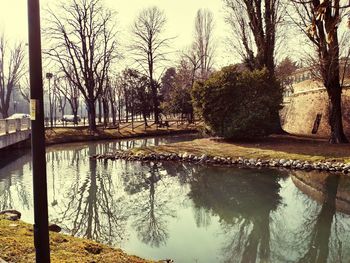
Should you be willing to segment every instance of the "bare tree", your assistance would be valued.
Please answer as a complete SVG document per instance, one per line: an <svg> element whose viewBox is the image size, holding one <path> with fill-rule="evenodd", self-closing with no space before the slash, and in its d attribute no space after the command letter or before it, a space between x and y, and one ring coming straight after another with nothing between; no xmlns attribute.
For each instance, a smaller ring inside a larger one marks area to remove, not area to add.
<svg viewBox="0 0 350 263"><path fill-rule="evenodd" d="M59 112L61 113L61 120L62 120L65 114L65 111L67 103L67 96L64 95L66 94L62 94L62 93L57 87L56 92L56 100L57 98ZM75 115L75 120L77 119Z"/></svg>
<svg viewBox="0 0 350 263"><path fill-rule="evenodd" d="M214 25L213 14L210 10L204 9L199 9L196 16L195 21L195 40L193 46L193 48L197 54L197 56L200 60L200 79L204 80L208 78L213 66L213 60L214 56L215 48L213 40L213 35Z"/></svg>
<svg viewBox="0 0 350 263"><path fill-rule="evenodd" d="M25 77L24 77L22 82L18 84L19 91L23 99L28 103L30 102L30 95L29 80L27 76Z"/></svg>
<svg viewBox="0 0 350 263"><path fill-rule="evenodd" d="M191 47L187 52L184 52L180 61L180 68L188 68L188 69L191 73L190 81L190 85L186 84L192 88L193 86L195 81L199 79L204 80L208 77L208 73L210 73L211 67L210 69L205 67L203 67L203 65L205 54L201 54L201 53L196 51L195 47ZM200 70L199 75L199 77L197 73L199 69Z"/></svg>
<svg viewBox="0 0 350 263"><path fill-rule="evenodd" d="M132 27L133 43L131 46L132 53L139 66L149 79L152 93L153 107L155 122L158 123L160 110L159 109L158 86L154 78L157 68L165 58L166 53L164 49L169 47L168 45L170 38L164 38L162 35L166 22L166 18L164 12L155 7L151 7L141 11L137 17Z"/></svg>
<svg viewBox="0 0 350 263"><path fill-rule="evenodd" d="M3 118L7 118L9 109L11 96L16 86L18 86L22 77L25 73L24 62L24 46L22 43L16 44L11 48L9 48L3 34L0 37L0 111Z"/></svg>
<svg viewBox="0 0 350 263"><path fill-rule="evenodd" d="M77 118L79 107L79 91L77 87L72 83L70 81L66 76L62 76L57 79L56 84L56 88L60 97L64 97L66 102L67 100L71 108L72 113L74 116L74 120L75 120L79 119ZM65 100L61 100L60 105L61 103L62 116L63 118L64 112L64 111L62 107Z"/></svg>
<svg viewBox="0 0 350 263"><path fill-rule="evenodd" d="M117 105L118 117L119 123L120 123L122 119L122 115L123 107L125 104L124 99L123 101L124 93L123 95L124 89L122 84L123 82L122 77L119 73L116 78L114 83L114 87L116 98ZM118 125L118 129L120 126L121 125Z"/></svg>
<svg viewBox="0 0 350 263"><path fill-rule="evenodd" d="M45 32L50 40L51 47L47 53L59 66L71 83L78 88L85 99L88 111L89 125L90 130L96 130L96 115L95 104L101 93L105 85L107 74L111 65L118 56L116 51L117 47L115 24L113 22L113 13L102 5L102 0L70 0L69 2L65 1L61 1L58 9L48 11L49 18L48 25Z"/></svg>
<svg viewBox="0 0 350 263"><path fill-rule="evenodd" d="M227 11L226 22L231 26L234 37L238 42L233 41L233 45L236 50L243 58L247 66L251 69L259 69L266 67L272 76L274 76L275 64L274 58L275 58L276 39L277 27L281 24L285 11L285 6L282 2L282 0L223 0Z"/></svg>
<svg viewBox="0 0 350 263"><path fill-rule="evenodd" d="M350 7L349 1L339 0L314 0L310 1L302 0L292 0L292 4L296 15L291 17L312 43L316 49L318 58L317 61L323 83L327 91L330 106L329 119L329 124L331 128L330 143L347 143L348 141L344 133L343 126L342 116L341 97L342 91L339 61L340 53L340 43L338 35L338 29L342 20L342 17Z"/></svg>
<svg viewBox="0 0 350 263"><path fill-rule="evenodd" d="M109 84L107 87L106 97L109 101L110 106L111 110L112 120L113 127L117 126L116 125L117 113L117 101L118 95L117 97L118 91L118 83L117 78L113 80L110 80L109 78ZM120 123L120 118L119 121Z"/></svg>

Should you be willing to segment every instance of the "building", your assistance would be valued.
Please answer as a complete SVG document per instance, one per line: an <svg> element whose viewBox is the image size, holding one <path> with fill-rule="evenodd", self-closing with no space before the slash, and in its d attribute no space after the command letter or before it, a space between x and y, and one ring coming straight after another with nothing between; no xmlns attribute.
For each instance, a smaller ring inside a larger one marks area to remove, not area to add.
<svg viewBox="0 0 350 263"><path fill-rule="evenodd" d="M322 82L314 78L309 68L304 68L296 71L290 78L290 84L286 88L284 94L283 108L280 113L283 129L287 132L294 135L311 136L316 137L325 138L330 136L330 127L328 122L329 112L329 101L327 92ZM345 80L343 84L342 102L343 118L343 122L345 134L350 138L350 71L347 70Z"/></svg>

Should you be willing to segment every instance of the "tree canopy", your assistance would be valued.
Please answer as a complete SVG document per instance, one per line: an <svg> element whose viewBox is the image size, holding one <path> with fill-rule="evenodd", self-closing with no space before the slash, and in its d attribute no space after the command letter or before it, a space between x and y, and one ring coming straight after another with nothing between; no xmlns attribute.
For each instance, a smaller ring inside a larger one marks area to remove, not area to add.
<svg viewBox="0 0 350 263"><path fill-rule="evenodd" d="M250 71L238 71L236 66L228 66L215 73L206 82L197 82L194 87L192 94L196 111L203 118L207 128L212 134L232 139L241 138L247 138L259 136L264 136L272 133L274 129L274 117L281 107L282 97L282 90L280 84L275 80L271 80L269 73L266 69Z"/></svg>

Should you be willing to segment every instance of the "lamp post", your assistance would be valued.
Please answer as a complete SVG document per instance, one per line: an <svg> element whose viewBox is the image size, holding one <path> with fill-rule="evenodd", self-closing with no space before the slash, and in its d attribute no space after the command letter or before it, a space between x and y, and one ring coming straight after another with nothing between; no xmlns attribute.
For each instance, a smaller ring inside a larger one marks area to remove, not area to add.
<svg viewBox="0 0 350 263"><path fill-rule="evenodd" d="M47 182L46 167L45 144L44 110L43 99L42 61L41 55L40 14L39 0L27 0L28 7L29 43L29 58L30 80L30 103L31 107L30 111L31 115L32 139L32 159L34 210L34 241L36 253L36 263L50 263L48 220Z"/></svg>

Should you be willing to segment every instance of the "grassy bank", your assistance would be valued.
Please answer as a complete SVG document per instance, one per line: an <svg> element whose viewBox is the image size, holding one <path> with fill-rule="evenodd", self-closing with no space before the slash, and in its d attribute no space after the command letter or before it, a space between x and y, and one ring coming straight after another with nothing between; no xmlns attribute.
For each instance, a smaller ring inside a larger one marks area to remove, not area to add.
<svg viewBox="0 0 350 263"><path fill-rule="evenodd" d="M326 140L294 137L292 136L270 136L270 137L250 142L233 142L208 138L200 139L190 142L183 142L179 143L139 149L133 149L132 151L136 154L140 152L145 154L154 153L186 153L197 155L205 154L209 156L215 156L237 158L241 157L245 158L266 159L295 159L303 161L323 161L327 160L331 161L350 162L350 149L349 145L331 145Z"/></svg>
<svg viewBox="0 0 350 263"><path fill-rule="evenodd" d="M135 256L126 255L121 249L114 249L104 245L99 244L95 242L87 240L56 233L50 232L51 262L55 263L70 262L79 262L83 263L92 262L103 262L107 263L111 262L116 263L148 263L155 262L142 259ZM32 225L27 224L20 221L9 221L0 216L0 257L6 261L11 262L22 263L35 262L35 251L33 243L33 230Z"/></svg>
<svg viewBox="0 0 350 263"><path fill-rule="evenodd" d="M112 128L114 129L108 129L98 128L96 132L93 134L89 131L87 127L67 127L47 128L46 133L46 143L49 145L54 144L74 142L91 141L97 140L120 139L124 139L140 137L159 136L164 135L185 133L192 132L197 130L197 126L193 124L190 125L186 124L178 124L175 122L170 122L170 127L166 128L166 127L159 128L154 124L150 125L146 130L142 122L135 122L134 129L132 129L131 123L125 123L120 126L120 129Z"/></svg>

